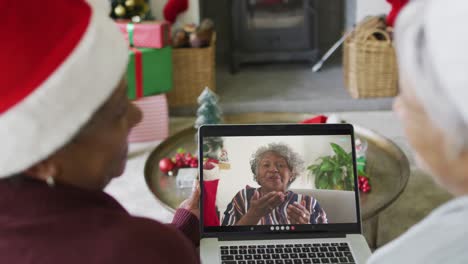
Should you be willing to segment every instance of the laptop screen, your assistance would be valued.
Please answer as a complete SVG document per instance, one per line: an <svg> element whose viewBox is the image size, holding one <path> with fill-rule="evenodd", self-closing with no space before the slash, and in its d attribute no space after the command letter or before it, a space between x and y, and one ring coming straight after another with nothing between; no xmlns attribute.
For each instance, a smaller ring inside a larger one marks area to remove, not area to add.
<svg viewBox="0 0 468 264"><path fill-rule="evenodd" d="M353 126L346 125L246 125L244 126L205 126L200 131L200 155L203 159L203 168L200 173L203 184L202 189L202 228L205 233L216 232L260 232L264 233L326 231L351 231L360 224L355 172Z"/></svg>

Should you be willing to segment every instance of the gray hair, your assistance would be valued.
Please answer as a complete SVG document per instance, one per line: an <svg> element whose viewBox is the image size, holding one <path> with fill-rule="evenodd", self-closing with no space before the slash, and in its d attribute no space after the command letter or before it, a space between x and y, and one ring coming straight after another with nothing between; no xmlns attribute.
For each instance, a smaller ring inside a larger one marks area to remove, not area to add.
<svg viewBox="0 0 468 264"><path fill-rule="evenodd" d="M269 152L273 152L277 154L285 159L290 170L292 178L289 184L293 182L297 177L304 169L304 162L300 155L294 151L287 144L281 143L271 143L266 146L261 146L263 147L258 148L256 152L252 154L250 161L251 170L254 175L254 181L258 173L258 165L265 153Z"/></svg>

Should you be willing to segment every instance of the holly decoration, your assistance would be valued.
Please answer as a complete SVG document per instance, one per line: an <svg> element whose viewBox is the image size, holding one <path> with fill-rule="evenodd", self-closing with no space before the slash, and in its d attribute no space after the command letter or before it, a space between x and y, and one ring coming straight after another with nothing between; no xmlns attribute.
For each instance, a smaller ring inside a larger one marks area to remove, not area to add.
<svg viewBox="0 0 468 264"><path fill-rule="evenodd" d="M358 182L358 187L361 192L366 193L370 192L371 190L371 186L369 180L370 180L368 175L365 173L366 163L366 159L365 157L361 157L360 156L361 160L358 159L357 162Z"/></svg>
<svg viewBox="0 0 468 264"><path fill-rule="evenodd" d="M110 0L111 10L110 16L114 19L131 19L134 23L140 22L143 20L147 20L152 18L150 12L148 0Z"/></svg>
<svg viewBox="0 0 468 264"><path fill-rule="evenodd" d="M359 190L363 192L363 193L367 193L371 191L371 186L369 182L369 178L363 175L359 175L358 178L358 186Z"/></svg>
<svg viewBox="0 0 468 264"><path fill-rule="evenodd" d="M179 148L176 153L174 157L170 158L165 158L161 159L159 163L159 167L160 171L171 176L175 175L178 169L183 168L197 168L198 166L198 158L190 153L191 152L186 152L184 148Z"/></svg>

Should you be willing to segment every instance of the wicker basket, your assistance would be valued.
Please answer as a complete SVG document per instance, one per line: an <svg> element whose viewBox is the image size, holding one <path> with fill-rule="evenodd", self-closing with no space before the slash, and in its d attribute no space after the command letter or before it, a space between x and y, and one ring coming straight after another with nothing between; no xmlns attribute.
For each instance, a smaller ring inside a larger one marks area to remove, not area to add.
<svg viewBox="0 0 468 264"><path fill-rule="evenodd" d="M174 80L173 89L167 94L170 107L180 107L197 105L197 99L205 87L209 87L213 91L215 91L215 66L216 34L213 34L210 46L203 48L181 48L173 49L173 75Z"/></svg>
<svg viewBox="0 0 468 264"><path fill-rule="evenodd" d="M344 82L347 89L353 98L388 97L397 95L398 91L398 72L395 51L389 34L378 25L374 23L368 23L368 25L363 27L359 27L345 40L343 57L344 77Z"/></svg>

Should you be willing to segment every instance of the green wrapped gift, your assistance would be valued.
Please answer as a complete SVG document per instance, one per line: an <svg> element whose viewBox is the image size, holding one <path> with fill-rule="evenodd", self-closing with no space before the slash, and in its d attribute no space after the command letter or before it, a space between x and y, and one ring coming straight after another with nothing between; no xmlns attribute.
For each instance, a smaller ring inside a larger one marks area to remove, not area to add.
<svg viewBox="0 0 468 264"><path fill-rule="evenodd" d="M159 49L143 48L130 48L129 53L129 62L127 72L127 77L128 87L127 94L130 99L137 99L143 97L164 93L170 91L173 85L173 75L172 52L172 48L169 46Z"/></svg>

